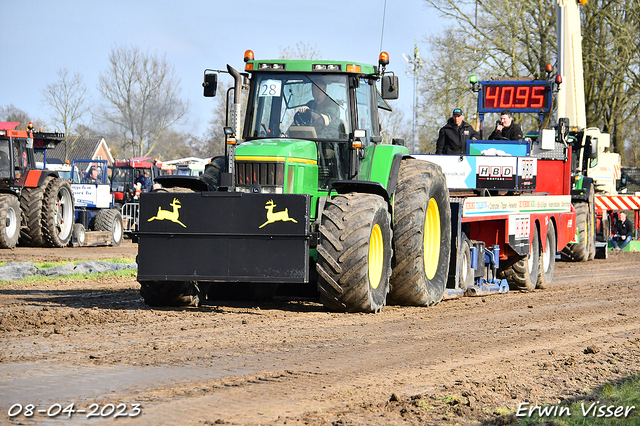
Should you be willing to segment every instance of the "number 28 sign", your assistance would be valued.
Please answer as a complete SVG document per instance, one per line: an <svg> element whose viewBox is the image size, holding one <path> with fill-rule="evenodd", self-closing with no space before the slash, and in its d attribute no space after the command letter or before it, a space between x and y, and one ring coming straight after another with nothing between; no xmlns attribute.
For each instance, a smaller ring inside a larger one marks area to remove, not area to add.
<svg viewBox="0 0 640 426"><path fill-rule="evenodd" d="M485 82L481 82L481 88L479 112L500 112L506 109L516 112L548 112L550 107L551 93L551 83L544 81L510 82L490 81Z"/></svg>

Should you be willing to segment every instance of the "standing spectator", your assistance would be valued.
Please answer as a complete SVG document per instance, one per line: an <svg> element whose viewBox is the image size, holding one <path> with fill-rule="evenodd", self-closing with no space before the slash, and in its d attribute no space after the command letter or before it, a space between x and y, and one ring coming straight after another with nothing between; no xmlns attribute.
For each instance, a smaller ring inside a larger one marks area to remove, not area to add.
<svg viewBox="0 0 640 426"><path fill-rule="evenodd" d="M448 121L440 130L438 140L436 144L436 154L441 154L464 155L466 150L466 141L469 139L477 139L479 135L473 127L468 123L464 121L464 116L463 111L459 108L455 108L452 113L452 117Z"/></svg>
<svg viewBox="0 0 640 426"><path fill-rule="evenodd" d="M611 242L613 246L614 250L619 251L626 247L632 239L633 226L629 219L626 217L626 213L623 211L619 213L619 220L614 223L613 230L611 238Z"/></svg>

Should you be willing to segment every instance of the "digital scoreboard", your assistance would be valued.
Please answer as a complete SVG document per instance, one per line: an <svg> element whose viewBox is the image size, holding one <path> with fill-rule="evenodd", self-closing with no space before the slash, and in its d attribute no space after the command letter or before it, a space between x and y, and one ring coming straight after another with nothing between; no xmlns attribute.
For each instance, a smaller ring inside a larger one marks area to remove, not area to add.
<svg viewBox="0 0 640 426"><path fill-rule="evenodd" d="M533 112L542 113L549 112L551 107L552 91L553 83L546 81L484 81L480 83L480 88L478 112L483 113L499 113L504 110L509 110L513 113Z"/></svg>

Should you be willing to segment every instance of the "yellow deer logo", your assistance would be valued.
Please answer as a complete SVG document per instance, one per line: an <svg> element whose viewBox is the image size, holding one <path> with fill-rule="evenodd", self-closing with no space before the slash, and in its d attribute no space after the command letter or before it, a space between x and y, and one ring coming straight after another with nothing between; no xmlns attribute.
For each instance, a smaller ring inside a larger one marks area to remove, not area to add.
<svg viewBox="0 0 640 426"><path fill-rule="evenodd" d="M297 223L295 219L289 217L288 213L288 209L286 208L282 211L277 212L273 212L274 207L276 206L273 201L274 200L270 200L266 203L265 208L267 211L267 221L258 228L261 228L268 224L273 223L277 221L291 221Z"/></svg>
<svg viewBox="0 0 640 426"><path fill-rule="evenodd" d="M179 216L179 211L178 211L181 207L179 200L176 197L170 205L174 208L172 211L162 209L161 207L158 207L157 215L148 219L149 222L153 220L168 220L177 223L186 228L184 224L178 220Z"/></svg>

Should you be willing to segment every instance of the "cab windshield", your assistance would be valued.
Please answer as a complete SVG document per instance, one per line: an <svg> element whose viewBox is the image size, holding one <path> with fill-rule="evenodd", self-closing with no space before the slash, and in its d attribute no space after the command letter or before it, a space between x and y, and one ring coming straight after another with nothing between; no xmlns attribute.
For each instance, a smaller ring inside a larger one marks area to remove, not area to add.
<svg viewBox="0 0 640 426"><path fill-rule="evenodd" d="M245 135L247 139L264 138L292 138L316 140L328 139L333 140L347 140L350 132L349 121L349 110L347 102L348 85L346 76L342 75L260 73L255 75L255 82L251 96L249 109L252 113L248 122Z"/></svg>
<svg viewBox="0 0 640 426"><path fill-rule="evenodd" d="M124 192L127 184L132 185L133 181L133 170L130 168L126 168L114 167L111 181L111 185L112 191L120 192Z"/></svg>

